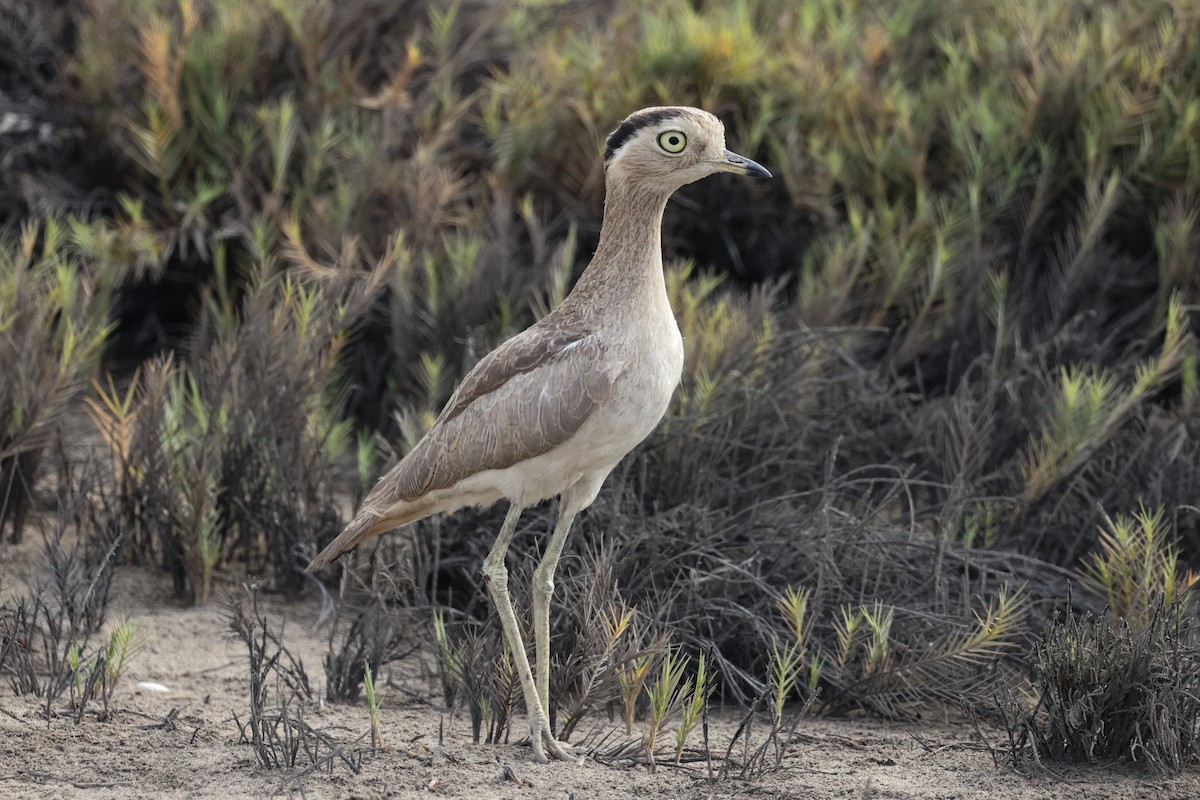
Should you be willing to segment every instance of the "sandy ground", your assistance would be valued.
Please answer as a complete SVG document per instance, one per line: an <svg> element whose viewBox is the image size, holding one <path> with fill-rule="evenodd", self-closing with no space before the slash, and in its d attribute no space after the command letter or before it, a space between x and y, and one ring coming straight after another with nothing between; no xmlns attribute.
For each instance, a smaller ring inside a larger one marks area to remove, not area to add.
<svg viewBox="0 0 1200 800"><path fill-rule="evenodd" d="M234 715L246 720L249 694L247 655L242 641L230 630L228 606L219 599L203 608L184 608L170 602L170 582L150 569L121 568L115 578L111 615L125 614L138 625L145 641L115 692L112 719L56 717L47 722L35 699L14 696L6 680L0 687L0 798L262 797L277 794L346 798L420 797L473 798L710 798L733 797L810 798L1173 798L1200 798L1200 772L1160 776L1127 768L1074 768L1027 776L997 765L972 725L946 721L896 725L867 720L802 720L778 770L751 780L709 781L704 763L662 768L654 775L644 766L598 762L535 764L519 745L473 745L465 719L448 723L431 685L402 663L393 668L403 678L380 688L383 733L389 748L363 757L359 775L340 762L330 771L308 773L259 767L251 746L241 742ZM290 603L264 598L259 605L273 621L286 621L285 642L303 661L311 679L320 683L326 631L314 631L318 602ZM349 751L362 747L370 724L364 705L309 710L305 718ZM10 603L36 568L35 547L0 550L0 606ZM723 750L740 715L732 711L719 715L711 728L712 742ZM170 688L166 695L138 689L140 681L154 681ZM1002 731L984 730L992 744L1001 745Z"/></svg>

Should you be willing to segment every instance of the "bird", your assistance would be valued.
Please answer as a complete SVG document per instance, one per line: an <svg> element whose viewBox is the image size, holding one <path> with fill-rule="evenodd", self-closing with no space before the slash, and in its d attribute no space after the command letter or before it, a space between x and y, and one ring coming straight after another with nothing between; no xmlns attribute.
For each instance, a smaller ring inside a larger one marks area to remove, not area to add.
<svg viewBox="0 0 1200 800"><path fill-rule="evenodd" d="M648 107L630 114L607 137L603 154L605 197L600 237L593 256L569 293L553 311L482 358L461 382L429 430L375 485L345 528L305 569L312 574L370 538L434 514L506 500L510 503L499 533L483 563L482 576L493 601L522 686L535 761L576 760L570 745L556 740L549 721L549 607L558 563L576 515L594 502L607 475L659 424L682 377L684 343L668 298L662 258L661 227L668 198L685 185L719 172L770 178L770 172L755 161L726 149L724 124L714 115L696 107ZM558 516L533 577L532 604L537 676L532 671L509 594L506 556L523 509L558 495Z"/></svg>

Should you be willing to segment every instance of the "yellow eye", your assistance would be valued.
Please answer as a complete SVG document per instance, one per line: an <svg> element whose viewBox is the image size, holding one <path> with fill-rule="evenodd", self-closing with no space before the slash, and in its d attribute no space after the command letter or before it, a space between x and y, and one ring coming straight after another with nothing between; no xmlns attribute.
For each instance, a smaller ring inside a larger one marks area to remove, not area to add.
<svg viewBox="0 0 1200 800"><path fill-rule="evenodd" d="M666 131L659 135L658 140L659 145L667 152L673 154L677 154L683 151L688 143L685 134L680 131Z"/></svg>

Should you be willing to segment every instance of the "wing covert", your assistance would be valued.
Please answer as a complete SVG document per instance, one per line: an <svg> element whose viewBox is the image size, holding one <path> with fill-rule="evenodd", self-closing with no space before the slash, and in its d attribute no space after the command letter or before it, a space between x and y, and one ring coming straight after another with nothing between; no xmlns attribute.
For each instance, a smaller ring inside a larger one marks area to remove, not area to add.
<svg viewBox="0 0 1200 800"><path fill-rule="evenodd" d="M587 331L538 330L533 328L498 348L480 361L460 385L432 427L405 458L381 479L363 503L381 512L397 501L413 499L430 491L446 488L473 474L490 469L502 469L545 453L571 438L612 391L613 377L604 370L604 346Z"/></svg>

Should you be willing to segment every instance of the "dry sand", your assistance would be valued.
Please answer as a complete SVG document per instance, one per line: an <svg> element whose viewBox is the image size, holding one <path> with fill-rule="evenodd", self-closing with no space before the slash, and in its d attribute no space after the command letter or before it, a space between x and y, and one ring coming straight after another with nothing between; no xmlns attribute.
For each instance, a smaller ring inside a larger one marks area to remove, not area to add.
<svg viewBox="0 0 1200 800"><path fill-rule="evenodd" d="M170 602L170 582L152 569L119 568L109 615L127 614L146 639L116 690L111 720L54 718L48 724L34 699L14 696L6 680L0 687L0 797L9 798L243 798L302 792L307 797L370 798L705 798L738 797L805 798L1174 798L1200 798L1200 773L1157 775L1129 768L1073 768L1029 777L997 765L971 725L949 721L891 724L868 720L803 719L778 771L752 780L707 781L705 764L661 768L653 775L644 766L598 763L534 765L525 746L472 744L465 719L452 722L439 746L439 728L448 720L431 685L403 664L393 666L403 686L381 686L382 726L388 749L364 758L357 776L344 765L296 779L294 771L262 769L249 745L241 742L234 715L246 719L249 690L246 648L230 628L227 606L219 599L202 608L185 608ZM267 598L259 603L273 621L286 620L285 640L315 681L321 681L325 631L313 631L318 602L287 603ZM307 712L306 719L350 751L370 727L362 704ZM36 568L37 542L0 549L0 605L9 604ZM712 725L713 742L728 742L739 714L731 710ZM167 695L137 689L143 680L168 686ZM997 747L1003 740L1001 730L983 731Z"/></svg>

